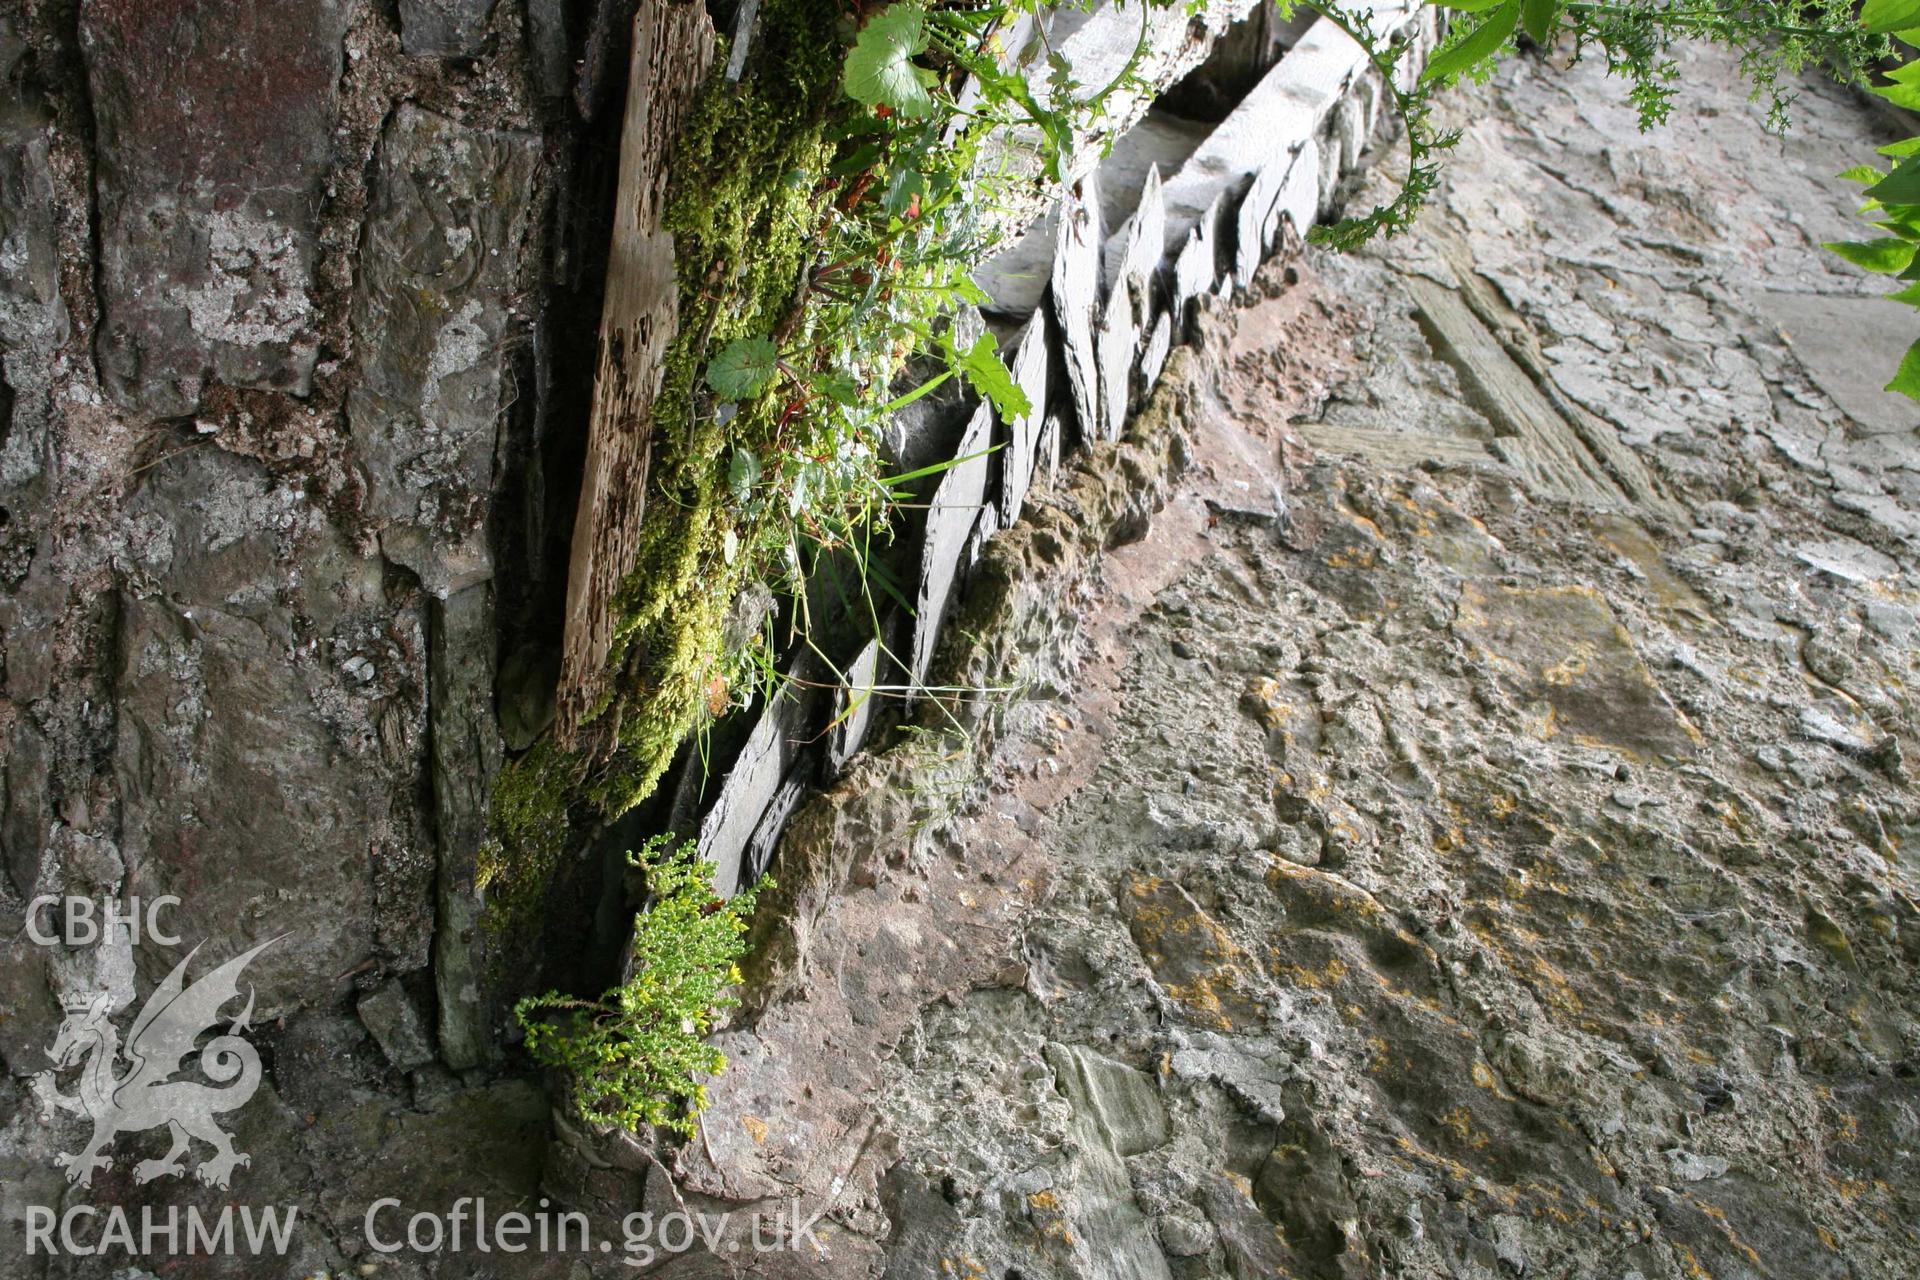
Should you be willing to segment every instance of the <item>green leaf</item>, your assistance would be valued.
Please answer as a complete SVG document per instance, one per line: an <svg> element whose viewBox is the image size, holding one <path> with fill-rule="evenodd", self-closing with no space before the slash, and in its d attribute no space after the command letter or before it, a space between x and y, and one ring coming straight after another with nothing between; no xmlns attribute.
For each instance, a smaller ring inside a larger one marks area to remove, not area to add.
<svg viewBox="0 0 1920 1280"><path fill-rule="evenodd" d="M1890 158L1900 159L1920 152L1920 137L1915 137L1877 148L1877 153Z"/></svg>
<svg viewBox="0 0 1920 1280"><path fill-rule="evenodd" d="M1888 204L1911 204L1920 203L1920 157L1911 157L1902 161L1892 172L1868 189L1867 195Z"/></svg>
<svg viewBox="0 0 1920 1280"><path fill-rule="evenodd" d="M1920 308L1920 283L1915 283L1886 296L1890 300Z"/></svg>
<svg viewBox="0 0 1920 1280"><path fill-rule="evenodd" d="M979 394L991 401L1002 418L1009 421L1022 417L1031 411L1031 403L997 353L997 343L991 333L984 333L964 353L949 343L948 350L950 363Z"/></svg>
<svg viewBox="0 0 1920 1280"><path fill-rule="evenodd" d="M728 400L736 400L756 396L770 383L777 370L777 352L772 342L766 337L751 337L736 340L728 344L710 361L706 371L706 381L715 393Z"/></svg>
<svg viewBox="0 0 1920 1280"><path fill-rule="evenodd" d="M1491 9L1505 0L1436 0L1439 6L1461 12L1480 12Z"/></svg>
<svg viewBox="0 0 1920 1280"><path fill-rule="evenodd" d="M736 503L743 504L747 501L753 488L761 477L761 465L756 455L746 448L736 446L733 450L728 469L728 481L729 489Z"/></svg>
<svg viewBox="0 0 1920 1280"><path fill-rule="evenodd" d="M1504 46L1517 24L1520 0L1504 0L1472 33L1438 52L1421 75L1422 82L1451 81L1493 56Z"/></svg>
<svg viewBox="0 0 1920 1280"><path fill-rule="evenodd" d="M880 12L863 26L845 63L845 88L851 98L871 106L885 106L909 118L921 118L931 113L934 105L927 87L934 77L911 60L926 50L928 41L924 25L924 12L918 4L897 3Z"/></svg>
<svg viewBox="0 0 1920 1280"><path fill-rule="evenodd" d="M1897 273L1909 265L1915 255L1915 246L1900 239L1888 237L1862 242L1829 242L1824 246L1854 264L1872 272L1884 274Z"/></svg>
<svg viewBox="0 0 1920 1280"><path fill-rule="evenodd" d="M1860 13L1861 24L1869 33L1887 34L1920 26L1920 0L1865 0Z"/></svg>
<svg viewBox="0 0 1920 1280"><path fill-rule="evenodd" d="M1544 47L1548 45L1558 25L1563 9L1563 0L1522 0L1521 11L1521 25L1534 42Z"/></svg>
<svg viewBox="0 0 1920 1280"><path fill-rule="evenodd" d="M1880 181L1884 175L1879 169L1869 165L1859 165L1851 168L1836 176L1841 180L1870 186Z"/></svg>
<svg viewBox="0 0 1920 1280"><path fill-rule="evenodd" d="M1920 400L1920 341L1916 341L1906 352L1893 379L1885 386L1885 390L1903 395L1915 400Z"/></svg>

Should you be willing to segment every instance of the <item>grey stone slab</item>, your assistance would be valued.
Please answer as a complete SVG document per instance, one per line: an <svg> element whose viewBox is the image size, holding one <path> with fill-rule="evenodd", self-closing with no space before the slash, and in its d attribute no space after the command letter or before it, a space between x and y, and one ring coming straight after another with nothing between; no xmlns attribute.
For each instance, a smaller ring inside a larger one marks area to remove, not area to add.
<svg viewBox="0 0 1920 1280"><path fill-rule="evenodd" d="M1058 212L1056 207L1037 220L1019 237L992 257L974 273L974 280L993 299L986 309L997 315L1020 319L1031 316L1040 306L1052 276L1058 236L1057 226Z"/></svg>
<svg viewBox="0 0 1920 1280"><path fill-rule="evenodd" d="M410 55L444 57L472 57L480 53L495 0L398 0L403 50Z"/></svg>
<svg viewBox="0 0 1920 1280"><path fill-rule="evenodd" d="M743 886L743 874L749 870L747 855L765 816L789 780L816 728L811 719L818 702L803 682L781 686L762 709L747 740L721 784L713 804L700 823L696 840L701 858L714 864L715 892L728 897ZM804 661L793 673L811 681L816 673L811 663Z"/></svg>
<svg viewBox="0 0 1920 1280"><path fill-rule="evenodd" d="M1913 338L1912 310L1903 304L1875 298L1761 290L1751 295L1753 303L1787 340L1811 377L1845 414L1866 430L1880 432L1911 431L1920 427L1920 404L1883 388Z"/></svg>
<svg viewBox="0 0 1920 1280"><path fill-rule="evenodd" d="M984 404L975 409L954 456L966 459L945 472L933 492L925 528L921 573L916 599L910 674L915 687L923 685L930 669L948 607L961 578L968 543L985 502L990 458L984 453L991 441L993 417L991 406Z"/></svg>
<svg viewBox="0 0 1920 1280"><path fill-rule="evenodd" d="M241 387L307 392L317 356L313 283L318 215L332 158L344 35L351 6L344 0L204 0L186 18L177 7L138 0L92 0L80 6L79 31L97 137L99 282L104 311L96 348L105 387L122 404L158 417L192 412L209 378Z"/></svg>
<svg viewBox="0 0 1920 1280"><path fill-rule="evenodd" d="M1104 231L1099 210L1098 178L1091 174L1064 195L1060 205L1050 296L1062 341L1062 360L1073 411L1082 431L1090 438L1100 437L1099 358L1095 335L1104 292L1101 275Z"/></svg>
<svg viewBox="0 0 1920 1280"><path fill-rule="evenodd" d="M1315 222L1319 193L1320 153L1317 144L1311 138L1301 142L1297 150L1273 160L1256 174L1235 216L1235 285L1242 289L1250 288L1260 264L1278 247L1283 219L1292 224L1297 235L1304 236Z"/></svg>
<svg viewBox="0 0 1920 1280"><path fill-rule="evenodd" d="M1131 287L1124 281L1120 281L1109 298L1096 336L1099 380L1099 413L1095 435L1102 440L1117 440L1123 431L1131 404L1133 375L1142 337L1139 319Z"/></svg>
<svg viewBox="0 0 1920 1280"><path fill-rule="evenodd" d="M1108 239L1104 253L1103 276L1111 289L1124 280L1136 300L1150 299L1153 283L1166 253L1165 214L1159 169L1150 165L1136 195L1133 208L1122 223L1108 222L1119 227ZM1103 191L1109 179L1103 174Z"/></svg>
<svg viewBox="0 0 1920 1280"><path fill-rule="evenodd" d="M875 720L882 655L880 641L870 639L847 666L844 679L837 691L833 711L833 723L827 737L828 771L836 775L844 769L865 744Z"/></svg>
<svg viewBox="0 0 1920 1280"><path fill-rule="evenodd" d="M389 980L376 990L361 997L355 1006L358 1015L391 1064L399 1070L412 1070L433 1060L434 1050L425 1020L412 998L398 980Z"/></svg>
<svg viewBox="0 0 1920 1280"><path fill-rule="evenodd" d="M492 478L496 430L504 389L504 347L540 141L533 134L473 128L407 104L396 113L381 140L353 323L361 366L347 405L358 462L367 487L366 512L380 527L383 552L417 572L438 596L491 576L482 523Z"/></svg>
<svg viewBox="0 0 1920 1280"><path fill-rule="evenodd" d="M1043 1052L1060 1088L1078 1114L1089 1118L1107 1146L1122 1157L1139 1155L1164 1145L1170 1136L1167 1113L1150 1078L1144 1072L1083 1046L1049 1043Z"/></svg>
<svg viewBox="0 0 1920 1280"><path fill-rule="evenodd" d="M1018 521L1039 459L1038 446L1047 406L1052 358L1048 327L1044 315L1029 321L1014 342L1010 366L1016 382L1029 399L1030 411L1006 425L1005 448L1001 456L1001 478L999 505L1002 526L1009 526Z"/></svg>

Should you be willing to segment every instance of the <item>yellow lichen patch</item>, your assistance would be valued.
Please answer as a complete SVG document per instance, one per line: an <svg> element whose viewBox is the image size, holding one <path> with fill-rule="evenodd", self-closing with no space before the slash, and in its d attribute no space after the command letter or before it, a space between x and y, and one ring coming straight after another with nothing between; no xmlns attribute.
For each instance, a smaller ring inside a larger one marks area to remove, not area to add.
<svg viewBox="0 0 1920 1280"><path fill-rule="evenodd" d="M764 1144L769 1131L769 1127L766 1122L756 1116L748 1115L741 1115L741 1123L751 1139L757 1145Z"/></svg>
<svg viewBox="0 0 1920 1280"><path fill-rule="evenodd" d="M1178 886L1151 876L1132 874L1123 901L1133 942L1169 997L1189 1011L1201 1023L1224 1031L1240 1021L1258 1016L1259 1006L1249 994L1253 987L1244 952L1221 925Z"/></svg>

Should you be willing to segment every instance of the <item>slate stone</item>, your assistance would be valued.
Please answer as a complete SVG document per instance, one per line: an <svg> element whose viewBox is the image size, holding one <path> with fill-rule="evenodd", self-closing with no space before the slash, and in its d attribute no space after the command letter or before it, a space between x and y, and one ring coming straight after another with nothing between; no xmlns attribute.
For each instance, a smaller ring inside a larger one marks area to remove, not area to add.
<svg viewBox="0 0 1920 1280"><path fill-rule="evenodd" d="M986 496L988 461L983 452L991 441L993 411L984 403L976 409L953 456L968 459L945 472L933 493L925 529L920 580L916 600L911 673L914 686L923 685L931 667L941 627L962 572L964 556Z"/></svg>
<svg viewBox="0 0 1920 1280"><path fill-rule="evenodd" d="M878 682L882 657L880 641L872 640L867 643L847 666L844 681L837 691L833 711L834 723L828 734L828 767L831 774L837 774L845 768L865 743L873 725L879 696L873 689Z"/></svg>
<svg viewBox="0 0 1920 1280"><path fill-rule="evenodd" d="M390 980L376 990L360 998L356 1006L358 1015L391 1064L399 1070L411 1070L433 1060L434 1052L425 1021L411 997L397 980Z"/></svg>
<svg viewBox="0 0 1920 1280"><path fill-rule="evenodd" d="M1008 362L1016 383L1029 399L1030 411L1005 425L1005 448L1001 461L999 508L1002 526L1010 526L1018 521L1039 460L1038 446L1047 407L1053 359L1048 326L1043 316L1030 319L1015 339Z"/></svg>
<svg viewBox="0 0 1920 1280"><path fill-rule="evenodd" d="M249 966L260 1020L343 993L345 974L378 953L383 936L422 960L432 914L429 858L410 864L389 819L397 779L413 779L423 762L405 756L408 712L398 703L383 713L366 693L348 700L333 651L399 624L385 598L383 569L249 461L203 447L154 469L128 511L131 523L166 521L168 535L137 567L141 582L121 592L113 778L119 795L127 894L179 896L176 930L207 964L285 934ZM136 952L146 984L159 981L178 959L168 948L141 947Z"/></svg>
<svg viewBox="0 0 1920 1280"><path fill-rule="evenodd" d="M482 530L505 380L504 349L540 143L531 133L476 129L407 104L396 113L381 142L353 322L361 368L348 403L349 420L367 490L366 513L380 524L384 554L416 571L432 593L441 597L492 575Z"/></svg>
<svg viewBox="0 0 1920 1280"><path fill-rule="evenodd" d="M1863 428L1873 432L1910 432L1920 425L1920 405L1884 389L1886 371L1897 368L1908 344L1903 339L1910 314L1904 304L1852 295L1836 296L1759 289L1749 296L1758 308L1781 332L1813 379L1844 413Z"/></svg>
<svg viewBox="0 0 1920 1280"><path fill-rule="evenodd" d="M701 822L696 840L701 858L715 865L714 891L726 897L741 889L752 870L748 857L750 845L764 856L771 846L761 835L762 821L802 764L804 749L816 731L813 716L818 700L808 692L820 673L802 658L803 665L791 673L805 680L781 688L763 711L722 784L713 805ZM788 812L798 797L786 796Z"/></svg>
<svg viewBox="0 0 1920 1280"><path fill-rule="evenodd" d="M1061 1089L1078 1114L1089 1117L1105 1142L1121 1157L1138 1155L1166 1144L1169 1134L1167 1115L1150 1079L1140 1070L1081 1046L1054 1043L1047 1046L1044 1053Z"/></svg>
<svg viewBox="0 0 1920 1280"><path fill-rule="evenodd" d="M472 57L480 53L495 0L398 0L403 50L409 55L443 57Z"/></svg>
<svg viewBox="0 0 1920 1280"><path fill-rule="evenodd" d="M202 0L187 19L178 7L141 0L88 0L80 6L79 31L96 131L99 281L104 314L96 345L105 388L118 402L157 417L193 412L209 379L240 387L308 392L317 355L313 287L317 222L329 170L349 4L344 0Z"/></svg>

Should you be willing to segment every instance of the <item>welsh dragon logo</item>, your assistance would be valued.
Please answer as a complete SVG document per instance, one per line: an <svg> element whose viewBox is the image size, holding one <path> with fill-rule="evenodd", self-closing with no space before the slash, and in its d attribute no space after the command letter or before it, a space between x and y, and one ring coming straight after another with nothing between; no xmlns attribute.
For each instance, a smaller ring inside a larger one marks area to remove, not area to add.
<svg viewBox="0 0 1920 1280"><path fill-rule="evenodd" d="M66 1003L68 1014L47 1054L54 1067L33 1077L33 1088L43 1107L91 1117L92 1137L80 1151L56 1156L70 1183L88 1187L95 1170L113 1167L108 1151L118 1134L167 1126L172 1145L164 1157L140 1161L133 1170L137 1182L184 1174L192 1138L214 1147L214 1156L202 1160L194 1171L200 1182L225 1189L235 1167L250 1164L250 1156L238 1150L213 1117L245 1105L261 1082L261 1062L257 1051L240 1033L248 1028L254 1001L249 987L244 1009L199 1050L199 1068L213 1084L173 1079L204 1033L215 1028L222 1008L240 995L239 980L244 968L277 937L231 959L187 986L184 975L199 947L195 947L151 994L132 1023L124 1048L110 1019L110 993ZM77 1094L69 1096L57 1092L55 1076L83 1061ZM123 1057L129 1066L116 1076L115 1066Z"/></svg>

